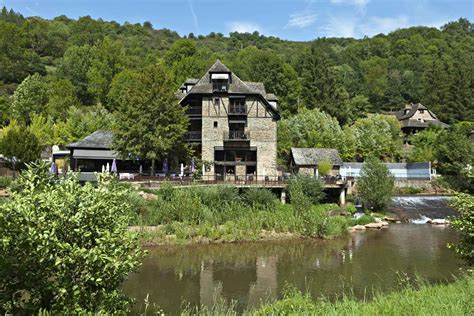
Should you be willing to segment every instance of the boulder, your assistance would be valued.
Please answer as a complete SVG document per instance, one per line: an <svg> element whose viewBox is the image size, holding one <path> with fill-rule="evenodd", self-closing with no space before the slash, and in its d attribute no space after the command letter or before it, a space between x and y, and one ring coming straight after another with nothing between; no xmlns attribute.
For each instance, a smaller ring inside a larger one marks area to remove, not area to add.
<svg viewBox="0 0 474 316"><path fill-rule="evenodd" d="M380 223L368 223L370 224L366 224L365 227L369 229L380 229L384 226Z"/></svg>
<svg viewBox="0 0 474 316"><path fill-rule="evenodd" d="M431 224L434 225L445 225L449 224L449 221L445 219L433 219L432 221L431 219Z"/></svg>
<svg viewBox="0 0 474 316"><path fill-rule="evenodd" d="M355 230L362 231L366 230L366 227L363 225L357 225L353 226L354 231Z"/></svg>
<svg viewBox="0 0 474 316"><path fill-rule="evenodd" d="M390 222L395 222L399 221L399 220L393 217L387 217L387 216L383 218L385 220L383 221Z"/></svg>
<svg viewBox="0 0 474 316"><path fill-rule="evenodd" d="M389 225L390 224L386 221L383 221L379 223L382 224L383 227L388 227Z"/></svg>

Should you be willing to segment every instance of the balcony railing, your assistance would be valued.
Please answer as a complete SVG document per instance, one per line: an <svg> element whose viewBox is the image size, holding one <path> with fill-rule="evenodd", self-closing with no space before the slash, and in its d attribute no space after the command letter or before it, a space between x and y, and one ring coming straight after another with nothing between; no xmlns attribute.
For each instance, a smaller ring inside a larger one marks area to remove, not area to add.
<svg viewBox="0 0 474 316"><path fill-rule="evenodd" d="M245 115L247 114L247 110L246 105L234 105L230 104L229 107L228 114L237 115Z"/></svg>
<svg viewBox="0 0 474 316"><path fill-rule="evenodd" d="M185 137L187 141L201 141L202 137L202 133L199 131L190 131L189 133L188 131Z"/></svg>
<svg viewBox="0 0 474 316"><path fill-rule="evenodd" d="M186 110L186 114L189 115L194 115L192 116L201 115L202 113L202 107L200 106L189 106Z"/></svg>
<svg viewBox="0 0 474 316"><path fill-rule="evenodd" d="M241 131L227 131L225 132L224 133L224 140L250 140L250 134L249 132Z"/></svg>

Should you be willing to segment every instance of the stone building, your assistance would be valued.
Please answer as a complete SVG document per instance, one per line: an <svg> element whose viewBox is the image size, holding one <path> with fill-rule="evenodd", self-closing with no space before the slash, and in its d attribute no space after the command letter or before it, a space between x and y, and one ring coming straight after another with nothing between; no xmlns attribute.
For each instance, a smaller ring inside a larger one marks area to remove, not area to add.
<svg viewBox="0 0 474 316"><path fill-rule="evenodd" d="M221 62L218 59L200 79L189 79L185 81L178 92L179 102L182 106L187 106L187 114L190 118L189 131L187 135L187 141L193 144L196 151L201 156L206 167L205 178L222 180L245 179L249 180L256 179L262 180L266 178L277 176L277 122L280 118L278 107L278 98L271 93L267 93L262 83L243 81L238 77Z"/></svg>
<svg viewBox="0 0 474 316"><path fill-rule="evenodd" d="M339 175L341 166L344 164L339 154L338 150L334 149L324 148L291 148L291 156L290 167L294 173L303 174L313 176L318 176L318 167L321 162L328 162L332 165L332 169L330 171L328 175L335 176Z"/></svg>
<svg viewBox="0 0 474 316"><path fill-rule="evenodd" d="M414 104L413 103L407 105L401 110L395 113L397 118L400 122L403 133L407 135L415 133L426 128L430 125L435 125L443 127L448 127L448 125L442 122L437 118L435 114L426 107L420 103Z"/></svg>

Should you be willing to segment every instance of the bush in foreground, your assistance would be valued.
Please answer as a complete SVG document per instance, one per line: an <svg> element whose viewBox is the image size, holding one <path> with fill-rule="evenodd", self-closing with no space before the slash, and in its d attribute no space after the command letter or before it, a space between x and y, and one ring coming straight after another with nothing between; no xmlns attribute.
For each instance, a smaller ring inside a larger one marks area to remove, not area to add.
<svg viewBox="0 0 474 316"><path fill-rule="evenodd" d="M451 219L451 226L456 230L457 230L460 236L460 241L454 245L449 246L456 251L470 266L474 265L474 195L460 193L452 199L451 204L459 213L459 216Z"/></svg>
<svg viewBox="0 0 474 316"><path fill-rule="evenodd" d="M8 202L0 205L0 313L23 314L33 314L43 309L59 314L79 314L85 312L126 313L131 302L120 292L120 286L127 276L139 266L142 254L135 237L128 232L129 215L132 211L132 205L128 202L129 190L110 181L101 181L96 188L90 184L80 185L76 177L71 175L65 180L57 181L48 172L48 167L43 163L30 165L17 181L16 188Z"/></svg>

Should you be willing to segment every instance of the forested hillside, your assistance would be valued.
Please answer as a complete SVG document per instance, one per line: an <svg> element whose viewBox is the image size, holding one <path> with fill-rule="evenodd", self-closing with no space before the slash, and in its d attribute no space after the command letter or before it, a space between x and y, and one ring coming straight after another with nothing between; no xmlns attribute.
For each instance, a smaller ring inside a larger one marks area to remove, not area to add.
<svg viewBox="0 0 474 316"><path fill-rule="evenodd" d="M474 120L473 100L474 46L473 24L464 19L446 24L440 30L428 27L414 27L359 40L351 39L323 38L308 42L291 42L257 34L231 33L228 38L219 33L196 37L191 32L184 41L176 32L165 29L155 29L150 23L121 25L115 22L106 22L85 17L75 20L60 16L52 20L45 20L38 17L25 18L20 14L3 8L0 18L0 89L3 125L13 116L22 119L16 111L8 113L9 105L14 101L10 97L21 82L29 75L39 73L42 96L36 96L34 111L24 111L51 115L55 120L64 118L69 107L100 104L108 110L112 110L108 95L114 77L126 69L137 69L162 60L175 77L176 85L188 77L198 77L216 58L220 58L244 80L264 81L268 90L277 94L281 100L281 108L285 116L295 113L298 107L319 108L334 116L343 124L369 112L396 110L408 102L421 102L435 111L441 120L450 123L462 120Z"/></svg>
<svg viewBox="0 0 474 316"><path fill-rule="evenodd" d="M186 78L199 78L218 57L244 80L264 82L268 92L277 94L283 119L278 123L278 149L280 166L286 166L291 147L322 147L337 148L346 161L363 160L370 156L376 156L386 161L432 161L446 174L460 175L465 165L472 164L474 148L467 138L474 127L474 25L466 19L451 22L438 29L430 27L416 27L396 30L389 34L360 39L340 38L319 38L309 42L293 42L254 33L232 33L227 37L220 33L196 36L191 33L182 38L177 33L146 22L142 24L122 24L83 17L76 20L61 16L48 20L37 17L24 18L21 14L3 8L0 14L0 140L3 134L3 155L27 162L37 158L41 149L54 144L63 145L77 140L99 129L110 129L123 113L135 113L127 107L129 89L152 93L153 89L139 86L144 75L162 79L158 84L167 91L175 91ZM452 127L449 131L431 129L410 138L415 148L408 152L403 148L400 127L394 116L368 114L398 110L409 102L421 102Z"/></svg>

